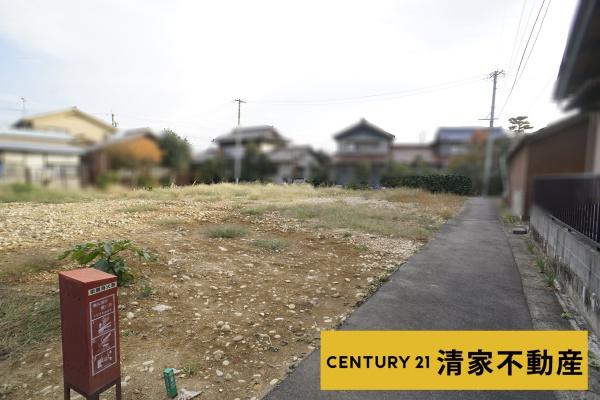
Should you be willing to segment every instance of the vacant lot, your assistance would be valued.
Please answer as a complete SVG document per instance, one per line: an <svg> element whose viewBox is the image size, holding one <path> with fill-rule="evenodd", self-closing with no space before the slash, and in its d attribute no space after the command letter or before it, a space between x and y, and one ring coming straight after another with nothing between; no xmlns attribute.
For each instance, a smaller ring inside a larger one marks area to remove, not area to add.
<svg viewBox="0 0 600 400"><path fill-rule="evenodd" d="M62 399L62 368L56 271L78 267L72 263L56 260L60 252L81 241L126 238L148 248L159 260L146 265L131 259L136 279L131 286L120 289L122 366L125 399L157 399L163 397L162 369L169 366L178 369L178 387L202 391L203 399L249 399L263 395L317 345L320 330L335 328L405 260L431 237L432 233L462 206L462 198L449 195L433 195L418 190L350 191L339 189L314 189L307 186L235 185L225 184L145 191L79 192L74 193L0 189L0 231L0 398L21 399ZM160 313L151 309L160 303L172 308Z"/></svg>

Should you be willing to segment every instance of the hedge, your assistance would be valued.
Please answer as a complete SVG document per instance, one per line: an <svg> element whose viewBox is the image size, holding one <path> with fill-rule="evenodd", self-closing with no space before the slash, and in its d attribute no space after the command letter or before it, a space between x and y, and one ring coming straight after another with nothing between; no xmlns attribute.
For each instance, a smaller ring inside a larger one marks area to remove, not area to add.
<svg viewBox="0 0 600 400"><path fill-rule="evenodd" d="M402 187L421 188L429 191L433 193L442 192L446 192L461 195L470 195L472 192L472 186L470 178L461 175L441 174L433 174L429 175L417 175L395 176L384 176L381 181L381 184L386 187Z"/></svg>

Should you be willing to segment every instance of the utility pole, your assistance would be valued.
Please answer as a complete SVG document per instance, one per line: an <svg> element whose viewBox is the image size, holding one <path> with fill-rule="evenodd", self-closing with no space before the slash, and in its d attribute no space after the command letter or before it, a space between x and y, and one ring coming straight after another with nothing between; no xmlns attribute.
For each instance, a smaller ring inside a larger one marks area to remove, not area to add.
<svg viewBox="0 0 600 400"><path fill-rule="evenodd" d="M493 87L491 107L489 122L489 130L486 142L484 167L482 187L482 194L486 197L489 193L489 187L491 172L493 149L493 142L494 140L493 135L495 106L497 83L497 78L504 75L504 70L496 70L488 75L493 81Z"/></svg>
<svg viewBox="0 0 600 400"><path fill-rule="evenodd" d="M115 114L113 113L111 113L111 123L114 128L117 128L118 126L118 124L115 119Z"/></svg>
<svg viewBox="0 0 600 400"><path fill-rule="evenodd" d="M22 97L20 98L22 102L22 115L24 116L26 113L26 101L27 101L25 97Z"/></svg>
<svg viewBox="0 0 600 400"><path fill-rule="evenodd" d="M241 115L241 104L246 102L239 98L233 101L238 103L237 126L235 130L235 138L234 171L235 183L238 184L240 179L241 173L241 167L242 155L243 151L241 145L240 129Z"/></svg>

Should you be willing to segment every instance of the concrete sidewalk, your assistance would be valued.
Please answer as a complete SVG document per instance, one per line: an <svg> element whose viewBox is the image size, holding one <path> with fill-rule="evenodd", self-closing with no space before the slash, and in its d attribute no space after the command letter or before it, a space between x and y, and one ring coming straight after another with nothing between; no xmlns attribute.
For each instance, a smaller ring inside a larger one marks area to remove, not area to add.
<svg viewBox="0 0 600 400"><path fill-rule="evenodd" d="M508 241L501 227L493 200L477 198L468 199L464 209L457 218L448 222L426 246L391 276L390 281L385 284L364 304L355 311L340 329L345 330L525 330L533 328L521 281ZM319 391L319 353L318 348L286 379L265 397L272 400L315 399L555 399L553 392L445 391L428 392L419 391Z"/></svg>

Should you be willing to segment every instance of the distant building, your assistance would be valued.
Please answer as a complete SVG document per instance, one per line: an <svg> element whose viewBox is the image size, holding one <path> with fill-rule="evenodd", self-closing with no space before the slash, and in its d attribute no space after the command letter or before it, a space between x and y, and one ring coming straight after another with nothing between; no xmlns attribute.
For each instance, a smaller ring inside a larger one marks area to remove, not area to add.
<svg viewBox="0 0 600 400"><path fill-rule="evenodd" d="M201 169L204 162L219 157L231 159L235 157L236 142L238 138L242 148L242 155L245 148L250 145L254 145L260 153L265 154L276 167L276 172L269 178L276 183L291 183L295 181L310 179L312 171L319 166L319 161L312 147L305 145L291 145L290 140L284 137L275 127L268 125L259 125L261 126L241 127L235 128L228 133L220 136L213 140L217 147L210 148L194 156L194 163Z"/></svg>
<svg viewBox="0 0 600 400"><path fill-rule="evenodd" d="M392 144L395 136L364 119L334 135L334 139L337 143L337 150L334 157L334 163L333 174L335 183L343 185L354 183L367 183L373 186L378 186L384 171L392 158ZM366 182L356 182L360 180L366 180Z"/></svg>
<svg viewBox="0 0 600 400"><path fill-rule="evenodd" d="M262 126L238 127L229 132L214 139L214 141L225 156L232 157L235 153L235 149L237 137L239 135L239 140L243 148L250 144L256 145L259 151L263 153L268 153L276 149L286 146L289 140L283 137L275 127L267 125L260 125Z"/></svg>
<svg viewBox="0 0 600 400"><path fill-rule="evenodd" d="M478 140L485 141L489 132L489 128L485 127L440 127L437 132L434 141L431 145L432 150L436 157L440 167L447 167L451 158L455 156L459 156L468 152L470 146L473 142ZM508 135L501 127L493 128L492 134L494 139L508 138Z"/></svg>
<svg viewBox="0 0 600 400"><path fill-rule="evenodd" d="M392 146L392 160L395 162L407 164L413 164L419 160L427 166L435 168L439 168L441 164L439 159L433 150L431 144L397 144Z"/></svg>
<svg viewBox="0 0 600 400"><path fill-rule="evenodd" d="M8 129L0 129L0 183L31 183L45 186L78 187L80 183L79 169L80 165L80 156L82 149L71 144L72 135L62 132L43 132L26 129Z"/></svg>
<svg viewBox="0 0 600 400"><path fill-rule="evenodd" d="M108 139L118 130L113 126L93 116L82 111L75 107L72 108L23 117L14 124L14 128L21 128L32 129L40 131L66 132L72 135L73 143L85 146L95 144Z"/></svg>
<svg viewBox="0 0 600 400"><path fill-rule="evenodd" d="M277 167L277 171L273 179L273 183L292 183L299 180L304 181L309 180L314 169L319 167L319 161L312 147L307 145L291 145L286 147L276 149L267 154L269 158Z"/></svg>
<svg viewBox="0 0 600 400"><path fill-rule="evenodd" d="M156 168L160 165L162 154L158 141L158 135L148 128L142 128L117 132L107 140L88 148L82 158L84 183L96 183L101 174L111 171L118 171L121 179L133 184L137 174L141 173L156 179L161 178L166 172Z"/></svg>

